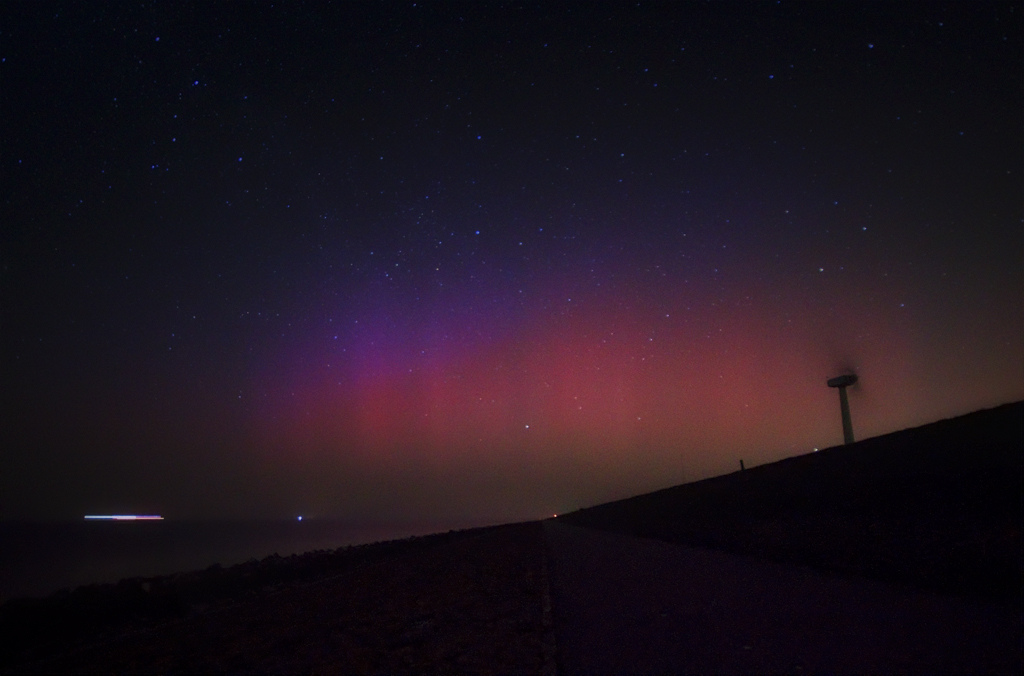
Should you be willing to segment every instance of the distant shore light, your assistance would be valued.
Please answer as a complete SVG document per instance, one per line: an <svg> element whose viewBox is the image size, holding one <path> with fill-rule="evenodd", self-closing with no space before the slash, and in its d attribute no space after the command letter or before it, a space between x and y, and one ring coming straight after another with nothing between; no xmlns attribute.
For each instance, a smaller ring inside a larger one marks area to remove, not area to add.
<svg viewBox="0 0 1024 676"><path fill-rule="evenodd" d="M147 520L163 520L163 517L159 515L85 515L85 520L109 520L124 521Z"/></svg>

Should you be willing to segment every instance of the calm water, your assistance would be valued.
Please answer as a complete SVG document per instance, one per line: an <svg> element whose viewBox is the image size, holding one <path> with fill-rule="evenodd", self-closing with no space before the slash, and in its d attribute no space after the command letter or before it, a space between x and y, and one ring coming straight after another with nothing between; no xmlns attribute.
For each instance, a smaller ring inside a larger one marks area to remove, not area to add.
<svg viewBox="0 0 1024 676"><path fill-rule="evenodd" d="M0 522L0 602L13 597L46 595L59 589L94 583L114 582L125 577L152 576L205 568L215 563L229 565L277 553L282 556L320 549L332 549L347 545L389 540L450 530L469 525L433 524L379 524L371 525L307 519L303 521L181 522L167 521L38 523Z"/></svg>

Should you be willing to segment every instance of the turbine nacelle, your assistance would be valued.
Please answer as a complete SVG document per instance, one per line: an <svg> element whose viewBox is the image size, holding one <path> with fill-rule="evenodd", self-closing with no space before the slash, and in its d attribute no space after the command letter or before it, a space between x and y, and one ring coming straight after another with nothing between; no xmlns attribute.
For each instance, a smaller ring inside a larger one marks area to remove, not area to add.
<svg viewBox="0 0 1024 676"><path fill-rule="evenodd" d="M855 374L847 374L832 378L827 381L827 385L833 388L846 387L852 385L857 382L858 378Z"/></svg>

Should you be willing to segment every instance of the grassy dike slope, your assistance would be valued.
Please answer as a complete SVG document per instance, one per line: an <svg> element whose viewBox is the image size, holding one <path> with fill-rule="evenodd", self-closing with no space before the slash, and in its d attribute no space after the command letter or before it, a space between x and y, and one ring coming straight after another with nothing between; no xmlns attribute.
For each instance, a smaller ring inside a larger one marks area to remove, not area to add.
<svg viewBox="0 0 1024 676"><path fill-rule="evenodd" d="M1024 452L1024 402L1018 402L733 473L577 511L558 517L572 524L713 548L844 573L906 583L942 591L1020 601L1022 583L1021 528L1022 513L1022 456Z"/></svg>

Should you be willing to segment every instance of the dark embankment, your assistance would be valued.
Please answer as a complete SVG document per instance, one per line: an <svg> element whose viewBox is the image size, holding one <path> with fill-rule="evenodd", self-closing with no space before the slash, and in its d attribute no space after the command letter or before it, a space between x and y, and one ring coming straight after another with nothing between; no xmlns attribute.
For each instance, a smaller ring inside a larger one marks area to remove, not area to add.
<svg viewBox="0 0 1024 676"><path fill-rule="evenodd" d="M473 529L283 557L276 555L242 564L158 577L125 579L116 584L89 585L40 599L14 599L0 606L0 672L210 672L412 672L457 670L443 659L507 665L509 671L519 670L518 655L490 655L487 650L507 649L540 633L540 523L532 523ZM446 658L428 652L442 633L460 645L444 645ZM520 607L536 611L537 618L519 619ZM329 641L348 641L343 649L326 650ZM508 590L531 597L506 599ZM487 641L478 634L487 631L496 638Z"/></svg>
<svg viewBox="0 0 1024 676"><path fill-rule="evenodd" d="M947 592L1020 600L1022 576L1021 529L1024 402L1018 402L726 475L594 507L558 517L578 525L703 546L846 573L911 584Z"/></svg>

